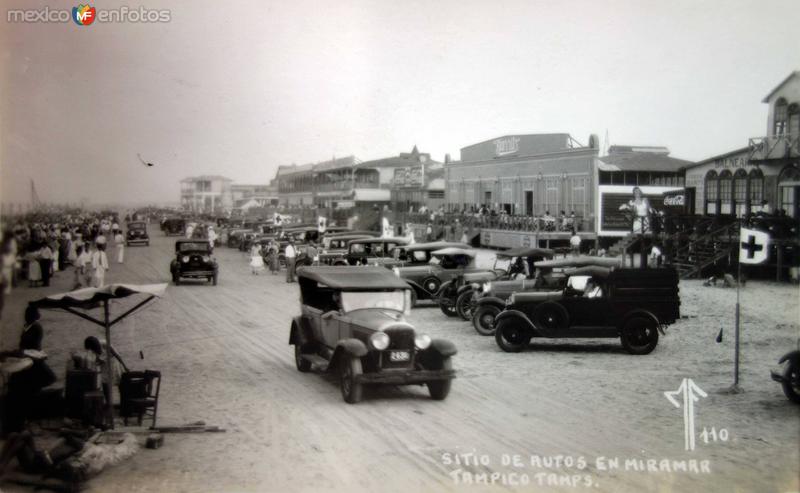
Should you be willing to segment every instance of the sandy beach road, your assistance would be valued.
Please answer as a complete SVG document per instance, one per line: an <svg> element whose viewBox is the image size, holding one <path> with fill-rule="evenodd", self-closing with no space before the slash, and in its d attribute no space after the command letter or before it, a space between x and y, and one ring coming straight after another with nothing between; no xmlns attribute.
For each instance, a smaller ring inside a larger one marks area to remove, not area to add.
<svg viewBox="0 0 800 493"><path fill-rule="evenodd" d="M267 272L252 276L243 253L222 247L215 251L220 263L219 286L188 282L168 287L166 296L119 326L112 337L131 367L159 369L164 375L158 422L167 425L199 420L228 429L224 434L167 435L164 448L142 451L126 463L104 472L88 484L89 491L346 491L522 491L543 490L584 491L797 491L800 413L769 378L768 371L798 337L797 287L751 282L743 292L743 395L718 393L732 382L733 306L730 289L706 288L694 281L681 283L682 312L689 317L672 326L653 354L639 358L623 352L617 340L540 341L518 355L502 353L491 338L479 337L469 323L447 318L435 307L414 309L411 320L419 330L454 341L460 350L453 363L460 374L447 401L432 402L423 387L385 387L370 389L358 406L343 403L336 380L326 375L297 373L288 341L289 320L299 311L297 286ZM113 265L108 281L137 283L167 282L175 238L166 238L151 226L151 246L127 248L125 265ZM69 351L97 329L64 313L45 313L45 345L55 369L62 368ZM683 411L672 406L662 392L676 389L684 378L692 378L708 395L696 404L697 449L685 452ZM70 287L64 272L48 290L22 288L14 292L3 315L3 347L14 346L24 304L30 299ZM698 471L663 471L663 459L698 463ZM703 442L700 432L725 429L727 441ZM660 472L648 471L647 460L657 460ZM726 327L722 344L713 341L721 326ZM710 473L699 469L704 460Z"/></svg>

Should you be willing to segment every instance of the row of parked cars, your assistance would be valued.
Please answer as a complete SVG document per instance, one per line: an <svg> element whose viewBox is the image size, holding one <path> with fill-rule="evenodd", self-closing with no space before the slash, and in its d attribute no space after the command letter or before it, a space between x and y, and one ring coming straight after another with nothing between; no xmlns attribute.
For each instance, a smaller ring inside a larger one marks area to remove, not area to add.
<svg viewBox="0 0 800 493"><path fill-rule="evenodd" d="M494 335L497 345L506 352L519 352L535 337L564 338L617 337L630 354L648 354L658 344L659 332L679 318L678 274L673 268L626 269L615 259L585 256L557 258L551 249L522 248L499 252L491 268L476 266L477 251L464 244L443 242L410 244L403 238L377 238L368 233L340 232L326 236L320 262L328 265L299 268L302 313L292 321L289 343L294 346L298 371L310 371L313 367L338 373L345 402L360 401L363 385L375 383L426 384L433 399L445 399L454 375L451 360L457 350L449 341L435 340L413 328L406 319L411 307L426 301L436 303L445 315L470 320L480 335Z"/></svg>

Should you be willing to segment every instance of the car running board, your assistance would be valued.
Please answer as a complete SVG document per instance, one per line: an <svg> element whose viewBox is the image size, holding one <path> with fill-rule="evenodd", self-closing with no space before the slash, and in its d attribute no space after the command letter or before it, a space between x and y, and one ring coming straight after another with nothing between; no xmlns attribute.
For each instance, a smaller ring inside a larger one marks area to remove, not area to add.
<svg viewBox="0 0 800 493"><path fill-rule="evenodd" d="M302 354L301 357L303 360L308 361L315 367L321 371L326 371L329 365L329 361L326 359L316 354Z"/></svg>

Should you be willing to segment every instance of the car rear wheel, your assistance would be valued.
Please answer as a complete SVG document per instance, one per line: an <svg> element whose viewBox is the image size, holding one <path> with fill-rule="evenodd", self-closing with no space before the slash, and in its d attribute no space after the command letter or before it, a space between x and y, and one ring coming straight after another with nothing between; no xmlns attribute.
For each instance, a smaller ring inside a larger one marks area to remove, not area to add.
<svg viewBox="0 0 800 493"><path fill-rule="evenodd" d="M472 319L472 316L475 310L475 291L471 289L458 296L456 303L456 309L458 314L462 319L467 321Z"/></svg>
<svg viewBox="0 0 800 493"><path fill-rule="evenodd" d="M473 318L473 326L478 333L483 336L492 336L495 332L494 320L501 310L497 307L492 305L483 305L476 308Z"/></svg>
<svg viewBox="0 0 800 493"><path fill-rule="evenodd" d="M439 380L429 381L426 383L430 395L433 400L444 400L449 394L451 387L452 381L450 378L445 380ZM451 370L452 366L451 357L445 357L440 360L436 368L429 368L432 370Z"/></svg>
<svg viewBox="0 0 800 493"><path fill-rule="evenodd" d="M302 358L302 346L299 344L295 344L294 347L295 359L297 370L301 372L309 372L311 369L311 361Z"/></svg>
<svg viewBox="0 0 800 493"><path fill-rule="evenodd" d="M362 374L362 367L360 358L354 357L346 357L341 364L340 382L342 395L345 402L352 404L357 403L362 399L363 389L363 385L355 380Z"/></svg>
<svg viewBox="0 0 800 493"><path fill-rule="evenodd" d="M624 323L620 336L622 345L630 354L641 355L648 354L654 350L658 342L659 337L657 325L653 319L643 316L633 316Z"/></svg>
<svg viewBox="0 0 800 493"><path fill-rule="evenodd" d="M517 326L513 320L502 320L497 325L495 333L495 338L498 345L504 352L518 352L527 347L531 339L531 335L527 329Z"/></svg>

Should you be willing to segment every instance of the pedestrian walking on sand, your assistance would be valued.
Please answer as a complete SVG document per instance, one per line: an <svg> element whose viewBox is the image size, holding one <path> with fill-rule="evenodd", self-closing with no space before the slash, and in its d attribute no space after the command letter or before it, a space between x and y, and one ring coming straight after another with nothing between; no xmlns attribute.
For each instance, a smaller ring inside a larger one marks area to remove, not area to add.
<svg viewBox="0 0 800 493"><path fill-rule="evenodd" d="M109 267L107 255L105 251L106 247L106 241L104 236L98 236L96 243L97 248L93 253L91 257L92 274L91 281L91 286L99 288L104 286L105 274Z"/></svg>
<svg viewBox="0 0 800 493"><path fill-rule="evenodd" d="M252 274L257 275L264 270L264 264L260 249L258 243L254 243L250 251L250 265Z"/></svg>
<svg viewBox="0 0 800 493"><path fill-rule="evenodd" d="M274 241L270 241L268 248L268 252L267 256L270 270L273 275L276 275L280 269L279 257L278 248Z"/></svg>
<svg viewBox="0 0 800 493"><path fill-rule="evenodd" d="M288 244L285 250L285 257L286 261L287 275L286 279L287 283L294 283L294 276L295 262L297 253L292 240L290 239Z"/></svg>
<svg viewBox="0 0 800 493"><path fill-rule="evenodd" d="M117 253L117 263L121 264L124 263L124 255L125 239L120 230L117 231L114 237L114 242L116 247Z"/></svg>

